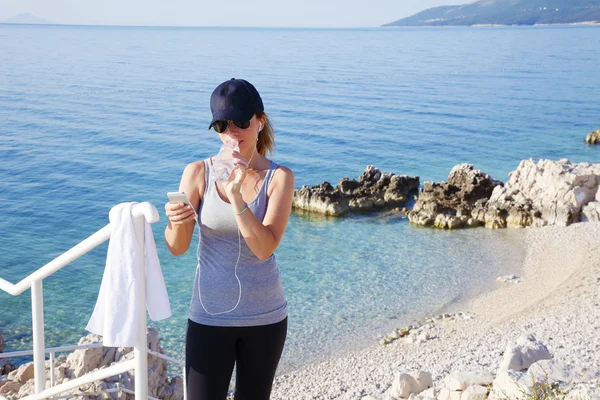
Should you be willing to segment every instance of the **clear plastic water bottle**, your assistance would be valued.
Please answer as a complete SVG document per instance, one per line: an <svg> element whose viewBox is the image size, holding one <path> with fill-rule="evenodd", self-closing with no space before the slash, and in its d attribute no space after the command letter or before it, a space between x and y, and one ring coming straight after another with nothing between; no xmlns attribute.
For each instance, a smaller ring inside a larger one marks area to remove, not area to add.
<svg viewBox="0 0 600 400"><path fill-rule="evenodd" d="M212 175L213 179L218 182L223 183L228 181L231 173L234 168L234 164L232 155L233 151L239 151L238 142L234 140L230 140L222 145L214 161Z"/></svg>

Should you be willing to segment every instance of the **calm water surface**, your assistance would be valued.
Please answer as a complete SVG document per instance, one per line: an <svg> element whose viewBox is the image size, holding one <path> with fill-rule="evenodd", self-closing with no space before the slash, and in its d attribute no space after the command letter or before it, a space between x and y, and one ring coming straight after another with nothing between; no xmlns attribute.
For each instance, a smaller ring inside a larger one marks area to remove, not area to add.
<svg viewBox="0 0 600 400"><path fill-rule="evenodd" d="M210 120L209 97L215 85L233 76L253 81L277 130L274 160L295 170L297 187L358 176L369 163L389 172L419 176L422 180L445 180L453 165L468 162L502 180L525 158L568 158L576 162L600 162L600 149L582 144L581 139L598 124L600 89L600 30L596 27L346 29L219 29L35 26L0 25L0 182L0 277L15 283L105 225L111 206L124 201L150 201L162 212L168 191L176 190L184 165L215 153L219 146L215 133L205 130ZM389 216L359 216L338 220L292 214L286 235L276 253L289 304L290 328L282 366L286 370L343 350L370 343L388 330L435 311L458 298L493 288L496 275L516 272L523 256L520 230L444 232L411 227L404 218ZM97 296L106 256L106 243L43 282L47 346L74 344L83 334ZM196 263L193 250L175 259L165 248L162 235L166 217L153 226L174 316L157 324L168 353L182 358L184 331ZM28 292L16 298L0 292L0 330L6 339L6 351L31 348L30 296Z"/></svg>

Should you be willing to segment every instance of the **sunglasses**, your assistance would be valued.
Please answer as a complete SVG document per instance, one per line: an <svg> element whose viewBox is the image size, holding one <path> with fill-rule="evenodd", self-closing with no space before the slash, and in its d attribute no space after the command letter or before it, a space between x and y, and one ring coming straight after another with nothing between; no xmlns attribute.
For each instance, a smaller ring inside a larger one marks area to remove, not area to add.
<svg viewBox="0 0 600 400"><path fill-rule="evenodd" d="M226 131L229 127L229 121L225 120L218 120L214 122L213 126L212 126L217 133L222 133ZM250 121L231 121L236 127L243 130L248 129L251 123Z"/></svg>

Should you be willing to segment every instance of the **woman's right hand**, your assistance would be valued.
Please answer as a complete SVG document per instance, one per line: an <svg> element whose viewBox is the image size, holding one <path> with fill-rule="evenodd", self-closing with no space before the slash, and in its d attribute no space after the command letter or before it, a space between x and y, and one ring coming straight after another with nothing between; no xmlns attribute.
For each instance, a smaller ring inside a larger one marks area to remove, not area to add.
<svg viewBox="0 0 600 400"><path fill-rule="evenodd" d="M183 225L195 220L195 212L193 208L189 205L184 203L175 203L167 202L165 205L165 209L166 215L172 225Z"/></svg>

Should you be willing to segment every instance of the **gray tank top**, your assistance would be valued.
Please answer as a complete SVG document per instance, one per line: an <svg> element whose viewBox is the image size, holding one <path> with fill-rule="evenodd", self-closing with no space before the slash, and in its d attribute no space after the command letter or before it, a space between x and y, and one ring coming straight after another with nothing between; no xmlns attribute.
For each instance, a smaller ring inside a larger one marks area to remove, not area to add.
<svg viewBox="0 0 600 400"><path fill-rule="evenodd" d="M189 318L196 323L215 326L252 326L273 324L282 321L287 315L287 304L274 254L264 261L259 260L251 251L241 236L241 253L239 249L238 230L231 204L222 200L211 177L211 159L205 159L205 192L200 204L198 223L199 227L198 262L190 307ZM278 165L272 162L260 189L254 200L247 205L259 221L263 221L268 203L267 188ZM239 295L240 286L233 270L239 255L237 273L241 286L241 299ZM239 297L240 301L234 311L224 313L236 306Z"/></svg>

